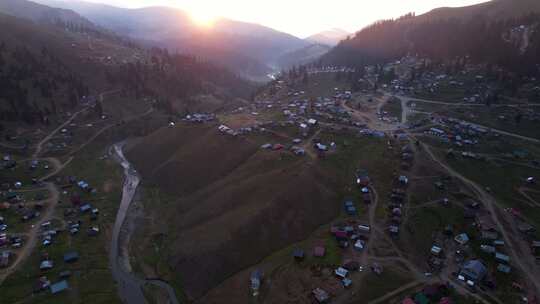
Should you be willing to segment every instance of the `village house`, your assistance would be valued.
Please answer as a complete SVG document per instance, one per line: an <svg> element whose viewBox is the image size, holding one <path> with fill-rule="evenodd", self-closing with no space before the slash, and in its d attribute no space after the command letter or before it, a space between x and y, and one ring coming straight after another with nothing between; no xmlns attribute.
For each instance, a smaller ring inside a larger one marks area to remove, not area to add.
<svg viewBox="0 0 540 304"><path fill-rule="evenodd" d="M469 239L468 235L466 233L462 233L462 234L457 235L454 239L457 243L463 246L464 245L468 243Z"/></svg>
<svg viewBox="0 0 540 304"><path fill-rule="evenodd" d="M79 254L75 251L71 251L66 253L65 253L63 257L65 263L73 263L79 260Z"/></svg>
<svg viewBox="0 0 540 304"><path fill-rule="evenodd" d="M498 262L508 264L510 261L510 257L507 255L497 252L495 254L495 258Z"/></svg>
<svg viewBox="0 0 540 304"><path fill-rule="evenodd" d="M317 288L312 291L312 294L317 302L320 303L326 303L329 301L330 297L328 293L324 290L320 288Z"/></svg>
<svg viewBox="0 0 540 304"><path fill-rule="evenodd" d="M253 296L257 296L259 292L260 288L262 284L262 280L263 274L261 270L257 269L251 273L250 280L250 284L253 294Z"/></svg>
<svg viewBox="0 0 540 304"><path fill-rule="evenodd" d="M348 215L352 216L356 215L356 207L355 207L353 202L351 201L346 201L344 204L345 211Z"/></svg>
<svg viewBox="0 0 540 304"><path fill-rule="evenodd" d="M476 219L476 224L478 228L482 231L497 231L497 226L494 222L492 218L489 214L484 214L482 215L478 215Z"/></svg>
<svg viewBox="0 0 540 304"><path fill-rule="evenodd" d="M10 258L11 254L9 251L3 251L0 256L0 268L4 268L8 266L10 262Z"/></svg>
<svg viewBox="0 0 540 304"><path fill-rule="evenodd" d="M430 252L435 256L440 256L442 252L442 248L440 246L434 245L433 245Z"/></svg>
<svg viewBox="0 0 540 304"><path fill-rule="evenodd" d="M349 271L346 269L342 267L338 267L334 272L337 277L341 279L345 279L348 275Z"/></svg>
<svg viewBox="0 0 540 304"><path fill-rule="evenodd" d="M317 246L316 246L313 251L313 256L316 257L324 257L325 255L325 247L321 245Z"/></svg>
<svg viewBox="0 0 540 304"><path fill-rule="evenodd" d="M48 280L46 276L41 276L37 281L34 287L34 292L37 293L42 291L46 289L50 286L51 283L50 280Z"/></svg>
<svg viewBox="0 0 540 304"><path fill-rule="evenodd" d="M50 290L52 294L56 294L68 289L69 287L69 286L66 280L62 280L62 281L50 285Z"/></svg>
<svg viewBox="0 0 540 304"><path fill-rule="evenodd" d="M466 279L471 280L474 282L478 282L484 279L484 278L487 274L487 269L485 265L479 260L471 260L469 261L468 261L462 266L459 274L465 278Z"/></svg>
<svg viewBox="0 0 540 304"><path fill-rule="evenodd" d="M43 270L41 271L52 269L54 265L54 262L51 260L43 260L40 264L40 270Z"/></svg>
<svg viewBox="0 0 540 304"><path fill-rule="evenodd" d="M503 264L498 264L497 269L497 271L508 274L509 273L511 272L511 267L507 265Z"/></svg>
<svg viewBox="0 0 540 304"><path fill-rule="evenodd" d="M293 256L296 261L299 262L304 260L305 255L303 250L301 249L295 249L293 252Z"/></svg>

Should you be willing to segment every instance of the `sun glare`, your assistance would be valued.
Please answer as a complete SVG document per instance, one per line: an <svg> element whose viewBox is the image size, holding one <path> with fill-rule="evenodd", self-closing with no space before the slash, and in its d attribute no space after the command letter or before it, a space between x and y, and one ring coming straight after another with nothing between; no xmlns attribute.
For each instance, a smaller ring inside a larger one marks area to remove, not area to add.
<svg viewBox="0 0 540 304"><path fill-rule="evenodd" d="M203 10L199 11L192 11L190 14L193 21L193 22L199 26L204 27L212 27L217 19L217 16L208 11L204 11Z"/></svg>

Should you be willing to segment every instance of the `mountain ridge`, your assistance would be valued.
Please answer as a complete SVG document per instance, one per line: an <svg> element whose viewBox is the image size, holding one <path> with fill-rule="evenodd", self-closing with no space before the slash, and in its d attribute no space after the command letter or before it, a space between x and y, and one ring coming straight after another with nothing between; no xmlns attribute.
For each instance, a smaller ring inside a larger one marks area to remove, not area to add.
<svg viewBox="0 0 540 304"><path fill-rule="evenodd" d="M334 46L351 34L351 33L339 28L333 28L333 29L322 31L318 33L308 36L305 40L313 43L324 44L331 46Z"/></svg>
<svg viewBox="0 0 540 304"><path fill-rule="evenodd" d="M538 58L536 48L540 41L537 28L540 23L540 2L533 0L522 0L516 1L521 5L515 6L513 1L497 0L472 6L457 8L440 8L419 16L408 14L396 19L384 20L375 23L363 29L350 38L341 42L321 59L324 64L362 66L374 64L380 64L399 59L409 54L416 54L434 60L450 61L456 58L469 58L477 63L490 64L510 68L517 72L526 74L535 73L535 64ZM523 26L529 31L529 43L525 44L528 49L524 49L512 41L505 38Z"/></svg>
<svg viewBox="0 0 540 304"><path fill-rule="evenodd" d="M273 71L279 57L283 54L305 47L310 43L292 35L256 24L231 20L222 18L216 21L213 27L202 29L194 24L189 15L180 9L165 7L150 7L134 9L125 9L107 5L90 3L79 1L68 2L53 0L34 0L40 3L57 7L68 8L73 10L100 26L122 35L162 47L167 47L169 50L192 53L196 55L202 54L206 59L232 69L249 78L264 78L269 73ZM248 73L246 69L233 63L238 62L244 58L250 58L250 66L255 66L255 72ZM219 60L219 58L230 58L234 57L232 63L226 60ZM204 37L200 34L204 31Z"/></svg>

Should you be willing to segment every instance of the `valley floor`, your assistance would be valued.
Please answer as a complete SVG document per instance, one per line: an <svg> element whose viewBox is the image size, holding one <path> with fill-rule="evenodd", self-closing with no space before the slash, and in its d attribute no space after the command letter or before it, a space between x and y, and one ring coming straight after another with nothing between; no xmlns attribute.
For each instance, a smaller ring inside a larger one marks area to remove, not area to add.
<svg viewBox="0 0 540 304"><path fill-rule="evenodd" d="M510 130L485 128L481 122L471 127L488 129L476 144L463 147L442 139L437 133L450 133L456 121L439 112L455 104L396 95L389 92L349 94L349 86L330 73L311 74L308 82L290 80L260 94L251 105L220 111L215 119L202 123L180 119L166 126L170 119L141 101L135 113L119 114L85 128L94 119L86 108L81 108L59 125L43 132L27 150L4 143L18 166L1 172L2 183L21 181L23 186L1 192L13 207L1 211L10 239L21 238L21 248L10 247L9 265L0 270L0 303L313 303L315 290L323 290L333 303L398 303L407 297L428 297L433 304L445 297L457 303L514 303L524 296L532 298L540 292L540 269L532 242L540 239L533 228L540 224L540 187L527 177L537 177L540 169L532 160L540 156L538 139ZM468 261L482 261L486 278L470 284L459 277ZM65 127L83 133L61 149ZM70 286L64 292L52 294L45 285L65 282ZM341 267L348 269L345 281L337 277L335 271ZM525 157L508 157L517 149L528 151ZM37 172L26 169L32 159L39 162ZM78 252L78 260L69 262L66 253ZM39 269L44 261L53 261L52 269ZM36 217L22 223L17 220L24 214ZM455 236L466 233L467 241L457 242ZM483 107L463 105L475 113ZM501 265L510 267L510 273L500 272ZM487 246L498 252L497 256L486 251ZM80 209L88 203L90 210Z"/></svg>

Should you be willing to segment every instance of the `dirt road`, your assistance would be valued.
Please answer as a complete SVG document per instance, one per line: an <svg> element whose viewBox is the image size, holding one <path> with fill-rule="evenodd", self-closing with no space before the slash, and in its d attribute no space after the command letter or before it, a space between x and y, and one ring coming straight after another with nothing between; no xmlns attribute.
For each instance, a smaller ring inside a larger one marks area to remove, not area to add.
<svg viewBox="0 0 540 304"><path fill-rule="evenodd" d="M70 123L81 113L87 110L87 108L84 108L75 113L67 120L55 129L44 138L37 144L36 149L32 156L32 158L37 158L41 152L42 150L42 146L46 143L59 131L63 128Z"/></svg>
<svg viewBox="0 0 540 304"><path fill-rule="evenodd" d="M113 123L102 128L91 137L85 142L75 149L70 152L69 155L75 155L87 146L103 133L118 125L115 123ZM132 116L125 119L124 120L125 123L144 117L150 114L154 111L154 108L150 108L150 109L141 114Z"/></svg>
<svg viewBox="0 0 540 304"><path fill-rule="evenodd" d="M56 187L53 183L46 183L46 189L51 193L50 197L46 200L47 208L38 221L35 222L30 230L27 234L28 238L25 243L23 247L16 256L15 260L9 267L4 269L0 271L0 286L6 278L17 270L22 263L29 257L38 243L39 230L41 229L41 224L52 219L55 208L59 200L59 192Z"/></svg>
<svg viewBox="0 0 540 304"><path fill-rule="evenodd" d="M409 114L414 112L418 113L431 114L430 112L425 112L413 111L409 108L408 103L411 102L419 102L442 105L451 106L461 106L486 107L485 104L455 103L451 103L409 97L398 95L394 95L401 100L402 106L402 124L405 124L407 122L407 118ZM494 133L511 137L535 143L540 143L540 139L525 136L514 133L509 132L502 130L492 128L487 126L469 122L470 123L482 128L489 130ZM513 107L524 106L517 104L511 104L507 105L491 105L495 107L498 106L508 106ZM540 104L526 104L529 106L540 106ZM389 93L385 93L386 96L390 96Z"/></svg>
<svg viewBox="0 0 540 304"><path fill-rule="evenodd" d="M486 104L467 103L457 102L447 102L432 100L425 99L412 97L400 95L395 95L396 97L407 101L427 103L434 104L449 106L459 106L464 107L462 106L477 107L486 107ZM490 105L490 107L518 107L529 106L533 107L540 106L540 103L528 103L526 104L498 104Z"/></svg>
<svg viewBox="0 0 540 304"><path fill-rule="evenodd" d="M377 113L381 111L381 109L387 101L387 98L374 98L378 102L365 109L365 111L361 111L357 109L350 107L346 102L342 102L342 106L351 114L352 118L357 120L366 124L368 128L385 132L389 132L394 131L400 128L400 125L386 123L386 122L379 120Z"/></svg>

